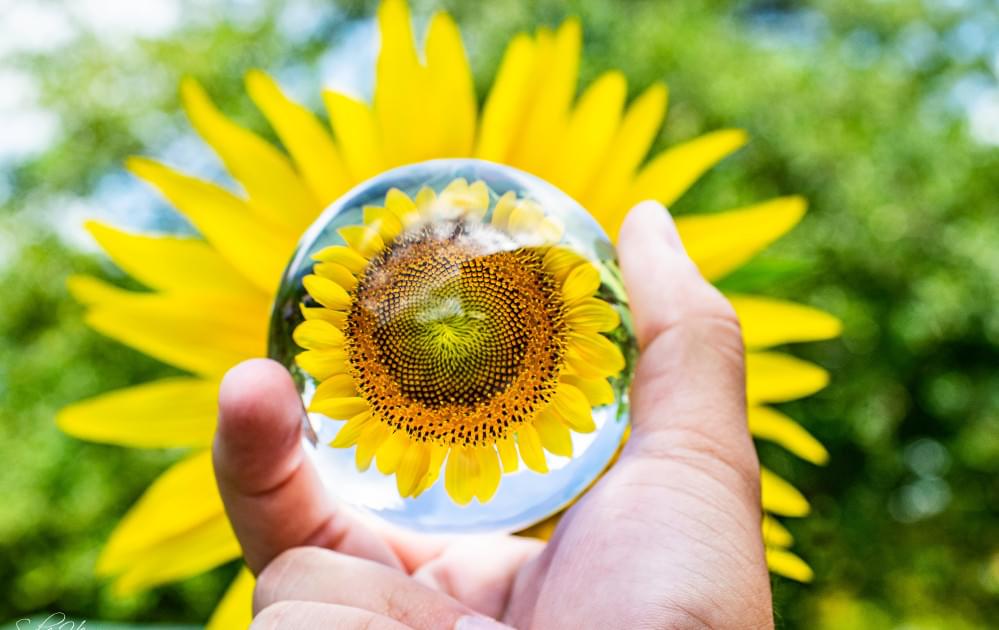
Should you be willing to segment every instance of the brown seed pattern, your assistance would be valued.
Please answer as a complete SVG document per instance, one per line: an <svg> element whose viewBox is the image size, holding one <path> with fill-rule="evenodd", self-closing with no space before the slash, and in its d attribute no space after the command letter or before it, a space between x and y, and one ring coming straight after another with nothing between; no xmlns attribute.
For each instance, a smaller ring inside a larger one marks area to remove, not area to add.
<svg viewBox="0 0 999 630"><path fill-rule="evenodd" d="M360 393L379 419L396 429L404 430L415 440L443 444L483 445L509 435L551 401L557 384L567 335L559 283L543 266L544 249L519 248L508 251L493 251L500 235L490 226L458 222L425 226L400 236L369 264L354 290L345 328L346 347L351 373Z"/></svg>

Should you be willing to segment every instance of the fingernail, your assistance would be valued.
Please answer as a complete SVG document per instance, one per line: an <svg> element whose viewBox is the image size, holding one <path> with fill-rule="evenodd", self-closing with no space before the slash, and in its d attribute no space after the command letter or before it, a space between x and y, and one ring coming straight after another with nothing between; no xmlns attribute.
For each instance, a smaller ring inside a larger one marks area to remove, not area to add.
<svg viewBox="0 0 999 630"><path fill-rule="evenodd" d="M511 627L494 620L488 617L476 615L467 615L458 619L454 626L453 630L513 630Z"/></svg>

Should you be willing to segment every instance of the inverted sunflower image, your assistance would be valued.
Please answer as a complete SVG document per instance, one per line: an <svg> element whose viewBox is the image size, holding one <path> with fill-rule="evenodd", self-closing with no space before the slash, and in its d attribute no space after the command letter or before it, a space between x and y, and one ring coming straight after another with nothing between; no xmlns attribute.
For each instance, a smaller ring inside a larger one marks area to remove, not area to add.
<svg viewBox="0 0 999 630"><path fill-rule="evenodd" d="M133 233L92 221L86 227L114 263L149 290L124 290L92 277L71 277L70 290L85 307L87 323L98 331L187 373L99 396L64 408L56 419L64 432L89 440L137 448L187 448L191 452L157 479L115 528L98 561L97 572L114 578L115 593L131 593L193 576L241 557L239 546L228 523L213 478L209 449L216 425L218 385L223 374L239 361L266 355L270 311L283 272L300 236L325 208L354 186L395 167L438 158L470 157L513 166L544 179L579 201L612 237L629 207L650 198L670 206L716 163L746 144L746 134L738 130L715 131L648 157L667 112L667 89L653 84L628 103L626 78L618 71L604 72L576 97L582 35L576 19L511 39L495 78L480 108L460 32L448 14L438 12L430 21L422 56L415 46L408 9L402 0L386 0L377 11L381 39L371 104L333 90L323 92L330 127L313 112L288 98L268 75L254 70L245 77L248 93L280 139L280 148L225 118L193 79L182 83L183 102L195 130L215 151L240 188L228 189L148 158L130 158L128 170L158 190L198 231L198 237ZM729 293L741 322L745 342L750 430L757 439L773 442L810 463L823 464L829 455L802 426L771 406L807 396L828 384L824 369L772 348L838 336L841 326L834 317L812 308L767 297ZM707 279L719 281L793 228L803 217L806 205L800 197L783 197L735 209L677 217L677 225L687 251ZM810 511L808 501L784 479L763 468L764 536L770 570L797 580L811 580L811 569L789 549L793 539L774 517L802 517ZM499 471L487 460L488 474L462 478L458 469L478 454L460 450L448 485L448 454L437 448L410 454L418 474L425 459L442 463L449 495L457 501L488 495L504 463L498 448ZM350 311L342 300L345 284L364 282L363 268L351 280L320 259L310 281L317 303L307 325ZM254 579L244 569L225 596L208 626L214 629L247 625ZM356 404L352 431L344 432L342 446L360 451L378 443L374 413ZM394 473L401 489L415 494L430 481L389 458L381 465ZM543 426L558 434L587 429L585 415L567 413ZM565 280L539 289L548 299L566 301L587 291ZM344 382L336 374L351 376L351 363L324 367L331 401ZM370 341L363 321L357 320L343 348ZM386 198L378 231L383 246L393 227ZM561 437L542 437L534 421L541 448L558 449ZM371 251L364 265L393 263ZM554 385L553 406L567 389L560 381ZM602 334L598 325L581 335L593 341ZM533 455L531 446L519 452L526 464ZM490 222L483 227L502 231L510 227Z"/></svg>
<svg viewBox="0 0 999 630"><path fill-rule="evenodd" d="M487 183L455 178L439 194L424 186L413 199L397 188L390 189L382 206L365 206L362 224L338 229L345 245L330 245L315 253L313 272L302 279L309 297L319 307L302 304L303 321L294 329L294 340L304 349L295 362L319 382L308 409L328 417L349 419L330 444L338 448L356 447L356 467L363 472L374 462L381 473L395 475L400 497L416 497L436 482L444 463L446 491L454 502L465 505L474 497L484 504L494 496L503 473L517 472L521 460L533 472L548 473L544 451L563 457L573 457L571 432L590 433L596 430L591 407L610 404L616 396L609 381L626 367L622 350L602 334L618 328L621 319L613 306L595 296L602 282L597 266L560 242L564 227L535 201L506 192L492 204Z"/></svg>

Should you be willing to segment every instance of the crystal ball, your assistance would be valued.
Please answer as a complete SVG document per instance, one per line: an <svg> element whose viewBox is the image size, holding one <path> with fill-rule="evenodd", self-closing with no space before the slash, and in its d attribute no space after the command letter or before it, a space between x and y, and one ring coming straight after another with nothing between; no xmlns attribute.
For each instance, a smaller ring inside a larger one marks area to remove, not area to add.
<svg viewBox="0 0 999 630"><path fill-rule="evenodd" d="M540 522L570 504L593 483L615 457L628 427L628 386L636 352L630 316L613 246L599 224L573 199L545 181L510 167L471 159L448 159L421 163L390 170L354 188L330 206L304 234L281 281L270 324L269 355L288 367L304 400L304 445L329 492L340 502L393 524L423 532L514 532Z"/></svg>

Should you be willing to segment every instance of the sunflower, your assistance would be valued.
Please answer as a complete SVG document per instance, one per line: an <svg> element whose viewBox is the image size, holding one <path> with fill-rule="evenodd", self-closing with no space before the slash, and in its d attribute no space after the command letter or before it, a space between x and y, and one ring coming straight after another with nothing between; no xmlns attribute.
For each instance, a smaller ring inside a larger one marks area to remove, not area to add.
<svg viewBox="0 0 999 630"><path fill-rule="evenodd" d="M517 471L521 458L530 471L548 473L544 450L563 457L572 457L571 431L588 434L596 429L591 407L612 403L615 394L608 380L626 367L622 351L602 333L617 329L621 319L612 305L594 296L602 283L597 266L560 243L564 227L535 201L507 192L492 205L487 183L455 178L439 194L426 186L412 199L396 187L387 192L383 206L365 206L362 224L338 228L345 245L331 245L315 253L313 273L302 279L310 299L321 306L302 305L303 320L294 330L294 340L306 351L296 356L298 365L319 381L308 411L346 421L330 445L355 448L357 469L366 471L374 458L379 472L395 475L400 496L415 497L435 483L445 459L445 488L455 503L488 502L497 490L502 474Z"/></svg>
<svg viewBox="0 0 999 630"><path fill-rule="evenodd" d="M353 185L395 166L442 157L475 157L518 167L554 184L581 202L612 236L630 205L647 198L671 205L707 170L747 142L742 130L720 130L667 149L645 161L666 114L667 87L655 83L627 104L625 76L615 70L602 75L575 98L582 33L577 20L513 37L505 52L494 82L480 111L459 31L450 16L440 12L431 19L422 58L416 50L408 9L402 0L385 0L377 12L381 39L372 104L330 90L323 94L333 134L312 112L289 99L269 76L255 70L247 75L247 90L280 139L284 151L222 116L199 85L190 79L182 84L183 102L195 129L216 152L242 190L230 190L146 158L130 159L128 169L162 193L198 230L200 237L134 234L91 221L87 227L111 259L150 291L123 290L91 277L71 277L70 290L86 309L86 321L98 331L188 373L81 401L62 410L57 423L67 433L89 440L141 448L189 448L191 453L158 478L116 527L98 561L98 573L115 577L115 592L126 593L193 576L241 556L217 493L208 450L215 429L217 388L224 371L241 360L265 355L269 312L282 272L302 232L324 208ZM837 319L811 308L765 297L728 295L741 319L746 346L750 429L757 438L774 442L807 461L824 464L828 453L802 426L769 405L807 396L825 387L829 377L822 368L770 348L839 335ZM680 217L676 222L689 254L709 280L721 279L795 226L806 211L801 197L783 197L732 210ZM792 535L769 515L763 525L771 570L799 580L811 579L810 568L789 550ZM772 516L801 517L809 512L809 502L787 482L765 468L762 477L763 509ZM223 600L209 627L237 628L249 620L252 578L244 569Z"/></svg>

